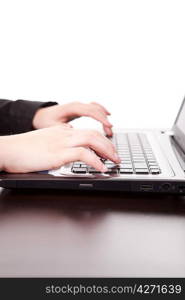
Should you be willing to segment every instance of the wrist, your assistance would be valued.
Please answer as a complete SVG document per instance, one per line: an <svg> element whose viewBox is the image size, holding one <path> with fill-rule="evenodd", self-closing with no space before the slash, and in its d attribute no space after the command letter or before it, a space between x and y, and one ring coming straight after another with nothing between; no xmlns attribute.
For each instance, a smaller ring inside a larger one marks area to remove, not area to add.
<svg viewBox="0 0 185 300"><path fill-rule="evenodd" d="M45 111L45 108L39 108L36 112L33 119L32 124L33 128L35 129L39 129L40 127L40 121L42 118L42 114L44 109Z"/></svg>
<svg viewBox="0 0 185 300"><path fill-rule="evenodd" d="M6 160L6 158L8 154L8 148L10 137L8 136L1 136L0 139L0 171L5 170Z"/></svg>
<svg viewBox="0 0 185 300"><path fill-rule="evenodd" d="M55 112L55 108L54 107L59 105L55 102L46 102L36 111L32 121L32 125L33 129L40 129L46 127L48 127L48 124L49 126L52 120L51 115L54 110Z"/></svg>

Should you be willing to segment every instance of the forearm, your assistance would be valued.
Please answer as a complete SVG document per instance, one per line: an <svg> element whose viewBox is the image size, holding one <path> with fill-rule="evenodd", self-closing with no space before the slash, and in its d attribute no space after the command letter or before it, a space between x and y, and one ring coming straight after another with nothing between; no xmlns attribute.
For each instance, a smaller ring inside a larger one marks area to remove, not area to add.
<svg viewBox="0 0 185 300"><path fill-rule="evenodd" d="M39 108L44 107L51 106L57 104L56 102L45 102L31 101L21 100L13 101L0 99L0 135L8 135L26 132L34 129L32 123L34 116L36 112Z"/></svg>

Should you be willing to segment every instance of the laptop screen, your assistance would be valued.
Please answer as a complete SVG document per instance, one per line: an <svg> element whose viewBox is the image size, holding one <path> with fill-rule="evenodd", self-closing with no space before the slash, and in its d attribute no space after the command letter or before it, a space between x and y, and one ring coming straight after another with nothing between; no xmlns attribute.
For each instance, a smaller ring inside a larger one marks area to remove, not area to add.
<svg viewBox="0 0 185 300"><path fill-rule="evenodd" d="M183 103L183 106L180 113L178 118L176 124L181 131L185 133L185 103Z"/></svg>
<svg viewBox="0 0 185 300"><path fill-rule="evenodd" d="M184 99L181 106L176 119L173 127L174 135L174 137L177 142L181 147L184 152L185 152L185 97Z"/></svg>

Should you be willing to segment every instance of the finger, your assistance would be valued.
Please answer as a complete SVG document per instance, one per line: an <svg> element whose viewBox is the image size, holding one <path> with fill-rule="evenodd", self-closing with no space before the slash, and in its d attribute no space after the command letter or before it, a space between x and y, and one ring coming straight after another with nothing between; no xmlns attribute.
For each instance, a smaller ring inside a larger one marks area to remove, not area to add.
<svg viewBox="0 0 185 300"><path fill-rule="evenodd" d="M78 161L82 161L96 169L101 172L106 172L107 170L106 166L105 166L97 155L93 152L88 149L81 147L75 147L73 148L69 148L63 153L62 154L60 163L63 165L71 162Z"/></svg>
<svg viewBox="0 0 185 300"><path fill-rule="evenodd" d="M102 112L98 109L94 108L95 109L88 109L85 114L86 116L91 117L100 122L104 125L108 127L112 127L113 126L109 121L107 118L107 116Z"/></svg>
<svg viewBox="0 0 185 300"><path fill-rule="evenodd" d="M107 136L113 136L113 132L111 128L104 125L103 126L104 131Z"/></svg>
<svg viewBox="0 0 185 300"><path fill-rule="evenodd" d="M91 102L91 104L95 105L102 109L104 112L105 113L108 115L111 115L111 113L102 105L96 102Z"/></svg>
<svg viewBox="0 0 185 300"><path fill-rule="evenodd" d="M76 147L77 146L89 147L93 150L100 156L103 158L108 159L115 162L116 163L120 162L119 158L116 152L116 149L112 142L108 140L105 136L96 131L90 130L81 130L75 132L73 137L70 140L70 146Z"/></svg>
<svg viewBox="0 0 185 300"><path fill-rule="evenodd" d="M71 120L75 118L85 116L93 118L108 127L112 127L113 125L109 122L107 118L107 114L102 109L99 105L88 104L80 103L74 103L74 116L70 115L70 118Z"/></svg>

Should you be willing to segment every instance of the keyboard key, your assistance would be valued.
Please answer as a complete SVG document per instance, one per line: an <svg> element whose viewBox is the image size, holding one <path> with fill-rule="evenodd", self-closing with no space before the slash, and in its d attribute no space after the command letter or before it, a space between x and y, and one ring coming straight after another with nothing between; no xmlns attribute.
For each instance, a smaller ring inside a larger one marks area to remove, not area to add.
<svg viewBox="0 0 185 300"><path fill-rule="evenodd" d="M159 170L159 167L157 166L149 166L149 169L152 170L157 170L155 169Z"/></svg>
<svg viewBox="0 0 185 300"><path fill-rule="evenodd" d="M106 167L109 168L115 168L116 167L115 164L113 164L107 163L109 164L105 163Z"/></svg>
<svg viewBox="0 0 185 300"><path fill-rule="evenodd" d="M147 168L147 164L145 163L134 163L135 170L136 169L143 169Z"/></svg>
<svg viewBox="0 0 185 300"><path fill-rule="evenodd" d="M125 163L121 163L120 166L120 168L124 168L129 169L131 168L132 170L132 164Z"/></svg>
<svg viewBox="0 0 185 300"><path fill-rule="evenodd" d="M158 169L153 169L149 171L153 174L160 174L160 170Z"/></svg>
<svg viewBox="0 0 185 300"><path fill-rule="evenodd" d="M156 163L156 160L148 160L148 163Z"/></svg>
<svg viewBox="0 0 185 300"><path fill-rule="evenodd" d="M117 149L118 153L129 154L129 150L123 150L123 148L119 149L120 148Z"/></svg>
<svg viewBox="0 0 185 300"><path fill-rule="evenodd" d="M134 159L134 163L145 163L147 161L145 159L141 158L140 159L138 158L136 159Z"/></svg>
<svg viewBox="0 0 185 300"><path fill-rule="evenodd" d="M92 167L89 167L88 170L89 173L101 173L101 172Z"/></svg>
<svg viewBox="0 0 185 300"><path fill-rule="evenodd" d="M71 170L75 173L82 174L86 173L87 169L85 168L74 168Z"/></svg>
<svg viewBox="0 0 185 300"><path fill-rule="evenodd" d="M120 168L120 170L119 170L121 174L133 174L133 169L126 169Z"/></svg>
<svg viewBox="0 0 185 300"><path fill-rule="evenodd" d="M150 156L148 156L146 155L147 160L152 160L156 161L156 159L154 155Z"/></svg>
<svg viewBox="0 0 185 300"><path fill-rule="evenodd" d="M135 169L136 174L149 174L149 173L148 169Z"/></svg>
<svg viewBox="0 0 185 300"><path fill-rule="evenodd" d="M120 158L122 164L123 163L131 163L132 162L131 158Z"/></svg>
<svg viewBox="0 0 185 300"><path fill-rule="evenodd" d="M80 164L78 162L74 162L76 163L73 163L73 167L78 167L76 168L80 167Z"/></svg>
<svg viewBox="0 0 185 300"><path fill-rule="evenodd" d="M142 155L139 156L138 154L137 156L135 155L131 156L133 157L133 160L141 159L145 160L145 157Z"/></svg>

